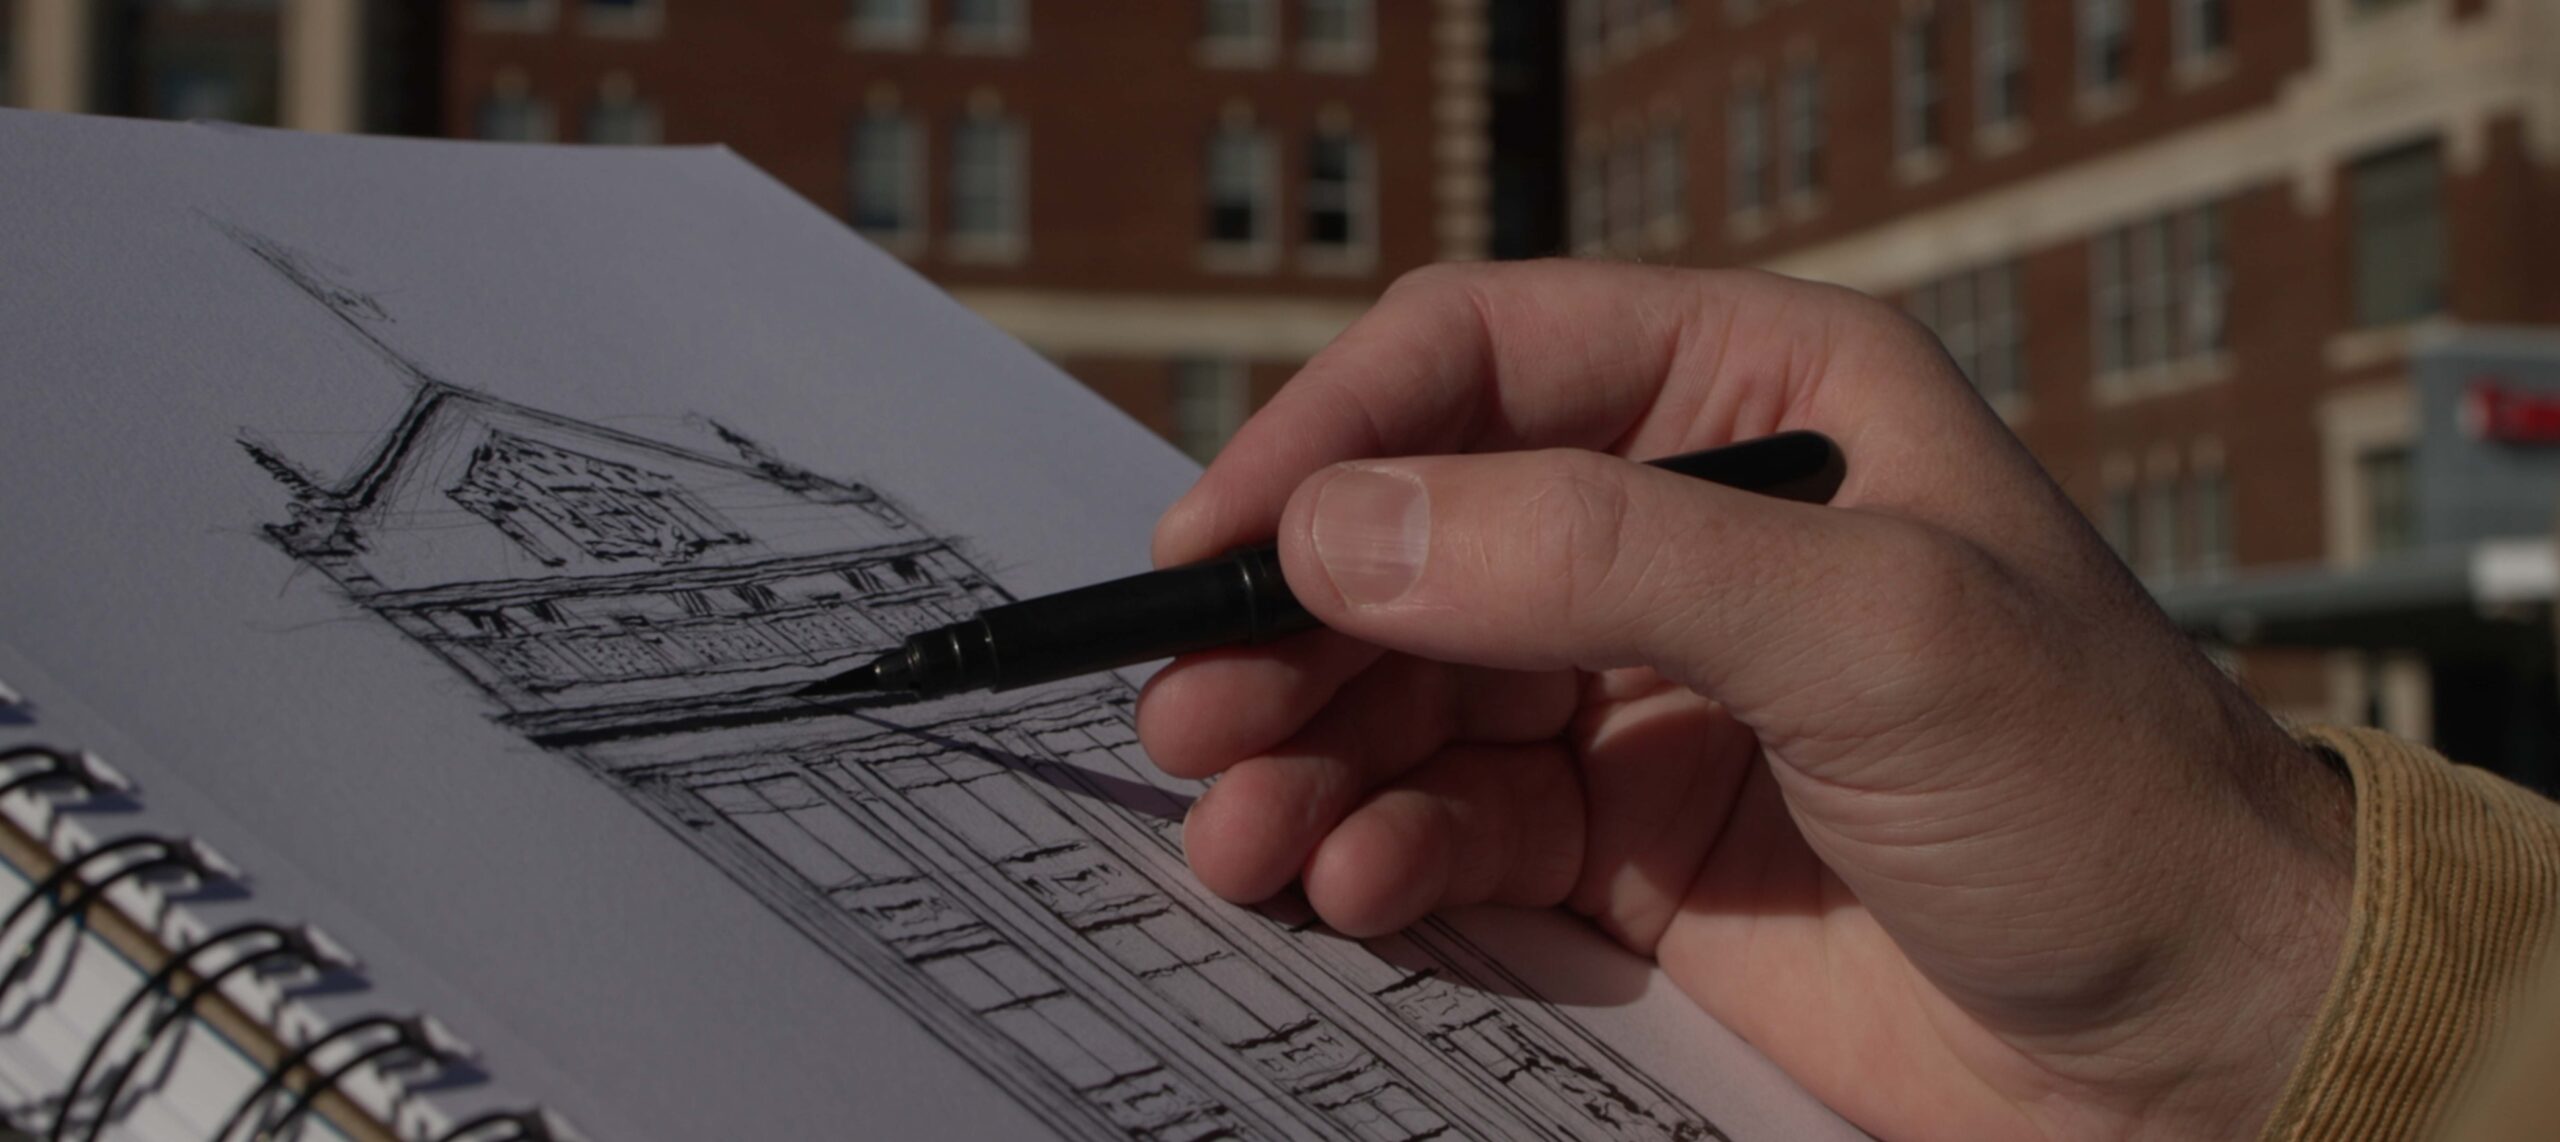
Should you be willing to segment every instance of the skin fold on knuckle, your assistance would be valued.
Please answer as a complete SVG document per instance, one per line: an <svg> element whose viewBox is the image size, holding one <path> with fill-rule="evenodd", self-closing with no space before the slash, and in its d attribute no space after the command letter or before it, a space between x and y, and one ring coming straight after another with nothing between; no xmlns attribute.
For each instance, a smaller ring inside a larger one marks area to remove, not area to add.
<svg viewBox="0 0 2560 1142"><path fill-rule="evenodd" d="M1611 621L1617 612L1619 549L1630 509L1626 492L1619 482L1596 470L1598 459L1564 452L1547 453L1548 468L1527 487L1516 510L1481 521L1487 541L1483 568L1490 583L1524 625L1569 638Z"/></svg>

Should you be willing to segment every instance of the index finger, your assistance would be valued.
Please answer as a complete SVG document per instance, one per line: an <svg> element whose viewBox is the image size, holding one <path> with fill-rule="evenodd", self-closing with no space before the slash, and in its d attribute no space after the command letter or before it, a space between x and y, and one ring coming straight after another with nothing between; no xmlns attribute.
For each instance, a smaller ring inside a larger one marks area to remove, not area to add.
<svg viewBox="0 0 2560 1142"><path fill-rule="evenodd" d="M1559 260L1528 264L1430 267L1405 276L1252 418L1157 527L1153 553L1159 566L1188 562L1269 537L1290 494L1306 477L1332 463L1371 457L1563 446L1637 453L1705 446L1815 424L1810 406L1847 292L1751 271L1688 271Z"/></svg>

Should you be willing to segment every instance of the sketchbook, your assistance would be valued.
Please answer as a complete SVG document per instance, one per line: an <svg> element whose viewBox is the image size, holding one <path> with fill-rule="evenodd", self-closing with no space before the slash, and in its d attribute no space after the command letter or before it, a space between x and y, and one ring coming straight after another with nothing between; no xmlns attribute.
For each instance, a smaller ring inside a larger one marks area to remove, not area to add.
<svg viewBox="0 0 2560 1142"><path fill-rule="evenodd" d="M1823 1138L1855 1135L1634 959L1562 915L1479 910L1364 944L1324 931L1301 906L1234 907L1198 891L1180 860L1177 823L1194 790L1149 766L1131 732L1135 674L912 705L812 705L796 687L990 603L1141 570L1151 521L1197 470L1081 387L724 149L570 149L349 138L5 112L0 121L0 773L0 1116L34 1137L447 1139L1150 1138Z"/></svg>

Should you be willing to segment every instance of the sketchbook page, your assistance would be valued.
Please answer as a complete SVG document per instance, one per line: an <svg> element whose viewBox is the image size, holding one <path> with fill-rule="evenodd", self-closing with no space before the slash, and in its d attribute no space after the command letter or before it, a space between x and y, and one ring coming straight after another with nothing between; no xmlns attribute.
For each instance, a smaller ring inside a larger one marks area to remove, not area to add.
<svg viewBox="0 0 2560 1142"><path fill-rule="evenodd" d="M1197 470L1072 381L724 150L567 149L368 139L0 113L0 355L7 361L0 481L0 674L42 713L1 733L90 744L143 783L154 818L206 838L255 874L258 906L306 916L363 956L374 989L450 1024L504 1089L549 1103L598 1139L841 1136L1849 1137L1848 1130L1637 965L1576 924L1436 921L1367 947L1199 893L1180 862L1177 825L1190 790L1147 765L1130 732L1131 680L1106 678L920 704L809 704L796 686L984 605L1142 569L1151 522Z"/></svg>

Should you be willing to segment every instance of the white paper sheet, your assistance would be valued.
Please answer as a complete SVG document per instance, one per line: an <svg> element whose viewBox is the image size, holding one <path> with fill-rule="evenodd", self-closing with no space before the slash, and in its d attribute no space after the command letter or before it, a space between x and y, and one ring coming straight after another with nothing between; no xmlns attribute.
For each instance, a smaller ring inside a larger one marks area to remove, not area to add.
<svg viewBox="0 0 2560 1142"><path fill-rule="evenodd" d="M422 1106L552 1105L597 1140L877 1136L1854 1137L1637 961L1562 917L1489 913L1364 947L1199 894L1178 860L1181 785L1157 776L1133 743L1121 679L843 714L789 699L791 687L981 604L1140 570L1152 521L1195 469L1071 381L726 151L565 149L353 139L0 112L0 676L26 697L0 738L86 744L141 780L150 827L203 835L256 877L245 898L189 904L212 921L266 913L312 919L365 958L366 989L312 1000L324 1012L427 1009L477 1047L487 1082L449 1084Z"/></svg>

